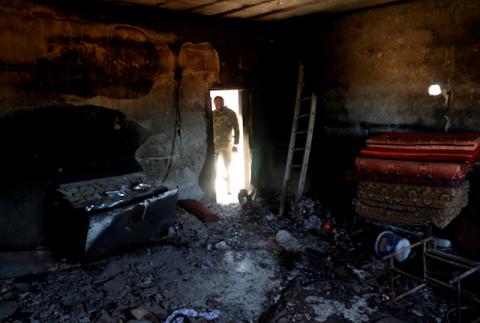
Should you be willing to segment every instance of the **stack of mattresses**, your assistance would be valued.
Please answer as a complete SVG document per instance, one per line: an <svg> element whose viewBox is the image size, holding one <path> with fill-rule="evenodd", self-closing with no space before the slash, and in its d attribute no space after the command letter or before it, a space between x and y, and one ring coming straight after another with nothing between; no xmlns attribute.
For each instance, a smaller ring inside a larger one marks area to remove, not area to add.
<svg viewBox="0 0 480 323"><path fill-rule="evenodd" d="M379 135L367 140L367 147L361 150L360 157L356 158L356 169L359 182L357 193L358 199L356 206L357 213L363 217L385 222L413 225L432 223L441 229L449 224L461 211L468 203L469 183L466 178L473 164L480 156L480 133L466 133L444 134L397 133L392 132Z"/></svg>

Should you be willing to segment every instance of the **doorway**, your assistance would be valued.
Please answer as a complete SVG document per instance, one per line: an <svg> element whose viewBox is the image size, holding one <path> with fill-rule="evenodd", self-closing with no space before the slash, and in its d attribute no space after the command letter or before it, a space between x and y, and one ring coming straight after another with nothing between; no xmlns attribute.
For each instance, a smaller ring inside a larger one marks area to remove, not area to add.
<svg viewBox="0 0 480 323"><path fill-rule="evenodd" d="M243 117L242 101L242 90L236 89L231 89L227 90L211 90L210 93L212 111L215 110L214 99L217 95L223 97L225 106L234 111L237 115L239 126L239 143L237 146L237 152L232 153L232 159L229 172L231 181L230 194L227 189L227 175L222 156L219 156L215 162L216 174L215 183L216 199L218 204L227 204L238 203L238 192L242 189L250 190L250 167L251 163L249 142L248 137L248 129L245 128Z"/></svg>

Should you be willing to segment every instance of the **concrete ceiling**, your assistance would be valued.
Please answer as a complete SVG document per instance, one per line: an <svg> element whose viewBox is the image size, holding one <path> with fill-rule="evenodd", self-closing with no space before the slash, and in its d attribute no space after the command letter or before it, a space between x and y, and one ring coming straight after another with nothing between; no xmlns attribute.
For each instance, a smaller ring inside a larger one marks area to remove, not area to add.
<svg viewBox="0 0 480 323"><path fill-rule="evenodd" d="M104 0L104 1L120 3L131 3L158 7L164 9L194 13L202 15L211 16L269 21L279 20L322 12L326 13L333 12L347 11L375 6L388 3L400 1L402 0Z"/></svg>

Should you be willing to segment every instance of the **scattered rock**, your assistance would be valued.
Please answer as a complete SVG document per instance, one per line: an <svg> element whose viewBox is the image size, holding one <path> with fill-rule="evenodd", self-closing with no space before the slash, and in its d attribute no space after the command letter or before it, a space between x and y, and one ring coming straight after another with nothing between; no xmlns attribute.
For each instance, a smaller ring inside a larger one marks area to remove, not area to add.
<svg viewBox="0 0 480 323"><path fill-rule="evenodd" d="M150 311L148 312L150 312L157 317L166 317L168 313L167 313L165 309L160 306L157 302L155 302L145 307Z"/></svg>
<svg viewBox="0 0 480 323"><path fill-rule="evenodd" d="M8 301L0 304L0 320L3 320L8 318L14 314L17 310L18 309L18 305L17 302L13 301Z"/></svg>
<svg viewBox="0 0 480 323"><path fill-rule="evenodd" d="M273 213L269 213L265 215L265 217L267 221L271 221L275 220L275 215Z"/></svg>
<svg viewBox="0 0 480 323"><path fill-rule="evenodd" d="M113 262L107 266L102 274L102 276L104 279L108 279L113 277L116 276L122 272L122 268L119 263Z"/></svg>
<svg viewBox="0 0 480 323"><path fill-rule="evenodd" d="M354 274L356 274L357 277L362 280L365 280L368 275L368 273L363 270L361 270L353 268L352 270Z"/></svg>
<svg viewBox="0 0 480 323"><path fill-rule="evenodd" d="M147 298L152 296L158 293L158 291L157 287L151 287L143 290L140 294L143 298Z"/></svg>
<svg viewBox="0 0 480 323"><path fill-rule="evenodd" d="M405 323L405 322L396 318L392 317L384 317L386 318L382 318L375 322L378 323Z"/></svg>
<svg viewBox="0 0 480 323"><path fill-rule="evenodd" d="M119 295L124 293L122 292L125 292L126 283L123 279L119 277L112 278L114 279L109 280L103 284L103 289L106 291L110 294L115 295Z"/></svg>
<svg viewBox="0 0 480 323"><path fill-rule="evenodd" d="M415 309L412 309L411 312L415 315L419 317L424 317L424 314L421 312Z"/></svg>
<svg viewBox="0 0 480 323"><path fill-rule="evenodd" d="M85 300L85 298L74 293L69 297L65 297L62 301L62 305L68 307L72 307L80 304L84 302Z"/></svg>
<svg viewBox="0 0 480 323"><path fill-rule="evenodd" d="M297 253L301 252L302 251L302 247L298 240L288 231L286 230L281 230L277 232L276 236L276 240L281 247L288 252Z"/></svg>
<svg viewBox="0 0 480 323"><path fill-rule="evenodd" d="M96 322L97 323L111 323L112 321L112 319L107 311L103 310L99 313L99 316Z"/></svg>
<svg viewBox="0 0 480 323"><path fill-rule="evenodd" d="M215 248L219 250L227 250L228 248L228 243L227 245L226 241L221 241L215 244Z"/></svg>
<svg viewBox="0 0 480 323"><path fill-rule="evenodd" d="M307 231L311 231L318 232L321 230L322 222L322 221L317 215L313 214L314 215L310 215L305 218L303 224L305 230Z"/></svg>
<svg viewBox="0 0 480 323"><path fill-rule="evenodd" d="M131 309L130 308L130 313L138 320L151 316L151 313L143 307L140 307L142 306Z"/></svg>

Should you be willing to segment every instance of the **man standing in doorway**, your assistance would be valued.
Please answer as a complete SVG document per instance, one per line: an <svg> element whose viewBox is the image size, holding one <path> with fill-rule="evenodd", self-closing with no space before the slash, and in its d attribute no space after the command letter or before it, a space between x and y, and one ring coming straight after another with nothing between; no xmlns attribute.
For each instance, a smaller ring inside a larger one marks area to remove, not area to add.
<svg viewBox="0 0 480 323"><path fill-rule="evenodd" d="M224 105L224 98L218 95L214 100L215 109L213 113L213 121L215 156L215 164L217 161L220 154L223 160L226 171L227 193L231 195L231 183L230 168L233 152L237 152L237 146L239 142L239 126L237 117L235 112Z"/></svg>

